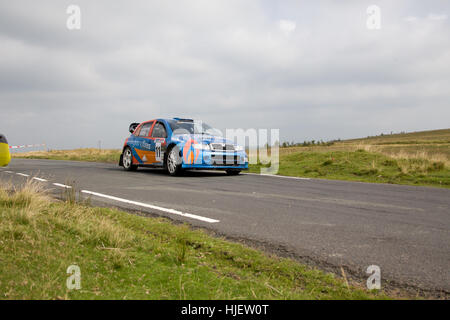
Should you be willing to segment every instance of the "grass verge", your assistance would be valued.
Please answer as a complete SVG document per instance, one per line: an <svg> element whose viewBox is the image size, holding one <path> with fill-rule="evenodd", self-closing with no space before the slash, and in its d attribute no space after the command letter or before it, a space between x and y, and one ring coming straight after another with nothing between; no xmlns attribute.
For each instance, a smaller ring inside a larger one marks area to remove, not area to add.
<svg viewBox="0 0 450 320"><path fill-rule="evenodd" d="M280 148L279 174L282 175L367 182L386 183L429 186L450 188L450 129L439 130L383 135L367 138L338 141L326 144L316 145L306 143L295 146ZM250 171L259 173L262 164L250 165Z"/></svg>
<svg viewBox="0 0 450 320"><path fill-rule="evenodd" d="M331 275L302 265L292 260L270 256L245 246L209 236L204 231L191 229L185 225L175 225L162 218L147 218L112 209L92 207L71 201L64 202L52 200L41 191L39 185L30 182L20 189L2 186L0 190L0 291L2 299L385 299L385 295L350 286ZM70 265L79 265L81 272L81 290L68 290L65 284L69 275L65 272Z"/></svg>
<svg viewBox="0 0 450 320"><path fill-rule="evenodd" d="M280 155L280 164L278 174L282 175L355 181L378 183L386 183L445 187L450 188L450 171L442 161L432 161L425 158L395 158L380 153L372 152L368 152L362 149L354 151L303 151ZM264 165L259 164L255 165L250 165L250 172L259 173L262 166Z"/></svg>

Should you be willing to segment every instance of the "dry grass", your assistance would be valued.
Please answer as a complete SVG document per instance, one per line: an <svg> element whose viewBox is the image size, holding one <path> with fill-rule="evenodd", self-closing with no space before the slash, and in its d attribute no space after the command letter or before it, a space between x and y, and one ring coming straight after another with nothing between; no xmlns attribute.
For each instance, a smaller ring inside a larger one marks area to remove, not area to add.
<svg viewBox="0 0 450 320"><path fill-rule="evenodd" d="M434 163L442 163L448 168L450 168L450 161L448 157L444 154L429 154L428 152L424 151L417 151L414 153L406 152L402 150L401 149L398 153L386 152L380 152L389 156L394 159L401 160L429 160L427 161Z"/></svg>
<svg viewBox="0 0 450 320"><path fill-rule="evenodd" d="M444 163L445 167L450 168L450 129L437 130L378 136L361 139L356 139L343 141L335 144L336 147L354 151L360 149L370 152L374 152L383 154L397 160L426 160L430 162L439 162Z"/></svg>
<svg viewBox="0 0 450 320"><path fill-rule="evenodd" d="M11 213L17 214L16 218L32 221L34 216L38 214L46 213L54 225L64 227L73 232L80 235L87 241L91 241L100 246L106 246L116 248L124 248L132 243L134 239L129 236L129 232L119 226L108 218L96 213L95 208L92 208L76 205L74 201L66 201L65 205L56 210L47 211L42 209L48 208L49 203L56 201L47 195L46 191L41 184L29 179L24 185L18 188L8 184L3 184L0 188L0 200L3 205L11 209L20 209L11 211Z"/></svg>
<svg viewBox="0 0 450 320"><path fill-rule="evenodd" d="M118 163L120 155L120 150L116 149L107 149L85 148L80 149L66 150L35 151L28 152L22 153L11 153L12 158L44 159L63 160L82 161L99 162L114 163Z"/></svg>
<svg viewBox="0 0 450 320"><path fill-rule="evenodd" d="M48 197L41 184L35 183L31 180L28 180L24 185L19 188L13 186L12 184L1 181L0 188L0 201L3 201L4 205L11 208L20 208L19 216L24 219L30 218L44 206L50 198Z"/></svg>
<svg viewBox="0 0 450 320"><path fill-rule="evenodd" d="M363 150L369 152L378 153L383 154L393 159L400 160L425 160L429 162L436 162L443 163L446 168L450 168L450 160L449 155L445 152L431 152L426 150L426 147L419 145L414 147L416 148L411 148L411 146L406 147L402 145L399 145L394 148L392 147L387 148L383 146L377 145L366 144L358 143L360 144L346 146L349 151ZM450 145L448 147L450 150Z"/></svg>

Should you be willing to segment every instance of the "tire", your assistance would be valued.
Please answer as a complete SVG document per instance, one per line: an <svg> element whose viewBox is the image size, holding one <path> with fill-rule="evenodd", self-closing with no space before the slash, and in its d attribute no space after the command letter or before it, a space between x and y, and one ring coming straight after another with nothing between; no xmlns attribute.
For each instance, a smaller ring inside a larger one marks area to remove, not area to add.
<svg viewBox="0 0 450 320"><path fill-rule="evenodd" d="M122 157L122 163L124 170L129 171L133 171L137 170L138 165L133 165L132 162L132 152L130 147L126 147L123 152Z"/></svg>
<svg viewBox="0 0 450 320"><path fill-rule="evenodd" d="M171 176L175 176L180 175L182 171L181 164L181 157L179 153L180 153L178 146L174 146L168 150L167 156L165 160L165 167L168 172Z"/></svg>
<svg viewBox="0 0 450 320"><path fill-rule="evenodd" d="M229 176L235 175L239 175L241 171L242 170L236 169L227 169L226 171L227 175L231 175Z"/></svg>

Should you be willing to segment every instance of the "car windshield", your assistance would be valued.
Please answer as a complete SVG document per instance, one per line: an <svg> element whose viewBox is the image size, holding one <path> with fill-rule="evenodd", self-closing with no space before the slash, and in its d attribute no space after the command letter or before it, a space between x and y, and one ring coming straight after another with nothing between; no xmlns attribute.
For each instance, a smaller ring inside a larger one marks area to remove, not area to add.
<svg viewBox="0 0 450 320"><path fill-rule="evenodd" d="M170 120L168 121L174 134L178 135L185 134L206 134L214 136L222 136L222 133L218 130L203 122L197 121Z"/></svg>

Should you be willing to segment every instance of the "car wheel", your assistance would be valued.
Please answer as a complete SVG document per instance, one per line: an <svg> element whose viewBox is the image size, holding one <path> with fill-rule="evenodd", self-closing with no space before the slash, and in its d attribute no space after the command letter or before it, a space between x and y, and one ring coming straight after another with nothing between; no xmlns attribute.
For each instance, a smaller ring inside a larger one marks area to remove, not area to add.
<svg viewBox="0 0 450 320"><path fill-rule="evenodd" d="M182 170L181 165L181 160L179 148L175 146L170 149L166 158L166 161L165 166L170 175L175 176L180 174Z"/></svg>
<svg viewBox="0 0 450 320"><path fill-rule="evenodd" d="M227 175L239 175L241 171L242 170L235 169L227 169L226 171Z"/></svg>
<svg viewBox="0 0 450 320"><path fill-rule="evenodd" d="M124 151L123 152L123 158L122 163L123 161L123 166L124 170L129 171L134 171L137 169L137 165L133 165L132 162L132 152L130 147L126 147Z"/></svg>

